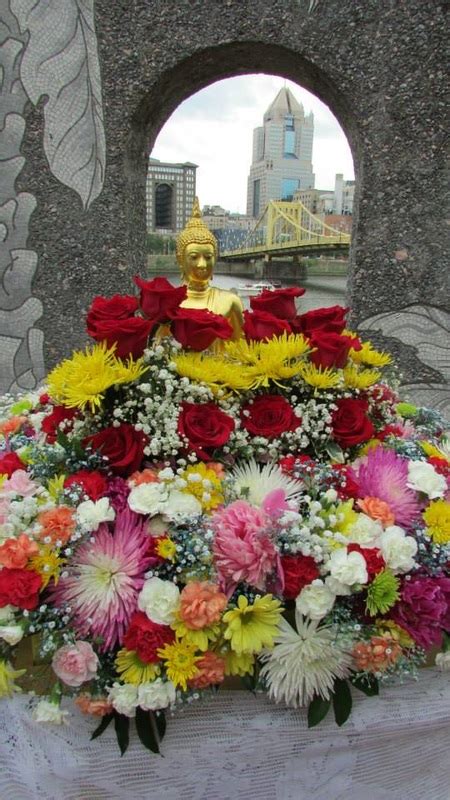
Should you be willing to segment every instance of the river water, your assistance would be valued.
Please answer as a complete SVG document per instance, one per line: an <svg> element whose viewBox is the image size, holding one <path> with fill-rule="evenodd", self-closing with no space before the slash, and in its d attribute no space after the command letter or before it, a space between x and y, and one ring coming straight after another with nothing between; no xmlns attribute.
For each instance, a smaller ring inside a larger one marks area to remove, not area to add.
<svg viewBox="0 0 450 800"><path fill-rule="evenodd" d="M300 284L306 289L305 295L298 299L297 302L299 313L303 313L312 309L326 306L339 305L345 305L345 300L346 278L343 276L312 276ZM218 275L214 275L213 283L219 287L239 293L238 289L239 285L246 284L255 284L259 282L258 280L250 280L227 275ZM249 298L243 295L242 300L245 308L249 308Z"/></svg>

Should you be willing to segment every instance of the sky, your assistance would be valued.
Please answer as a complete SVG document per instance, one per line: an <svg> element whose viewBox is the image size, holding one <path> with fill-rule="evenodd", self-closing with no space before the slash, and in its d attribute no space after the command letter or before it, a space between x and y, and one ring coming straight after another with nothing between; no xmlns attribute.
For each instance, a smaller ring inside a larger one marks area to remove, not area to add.
<svg viewBox="0 0 450 800"><path fill-rule="evenodd" d="M161 161L174 162L190 161L198 165L196 187L201 205L219 205L232 212L246 213L247 178L251 164L253 129L263 124L263 115L281 88L285 85L290 88L297 100L303 104L305 113L314 112L313 170L316 176L315 187L321 189L333 189L335 174L342 173L347 181L354 178L352 157L345 134L328 107L317 98L297 84L280 77L262 74L241 76L219 81L198 92L179 105L161 130L151 155Z"/></svg>

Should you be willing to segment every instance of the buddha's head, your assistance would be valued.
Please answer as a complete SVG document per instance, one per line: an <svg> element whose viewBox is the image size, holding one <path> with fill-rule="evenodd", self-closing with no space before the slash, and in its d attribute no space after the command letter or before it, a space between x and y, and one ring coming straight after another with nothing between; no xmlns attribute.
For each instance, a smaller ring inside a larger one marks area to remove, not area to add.
<svg viewBox="0 0 450 800"><path fill-rule="evenodd" d="M184 229L177 237L176 250L176 255L182 274L184 282L188 284L207 285L211 279L218 252L217 240L202 220L198 199L195 199L191 218Z"/></svg>

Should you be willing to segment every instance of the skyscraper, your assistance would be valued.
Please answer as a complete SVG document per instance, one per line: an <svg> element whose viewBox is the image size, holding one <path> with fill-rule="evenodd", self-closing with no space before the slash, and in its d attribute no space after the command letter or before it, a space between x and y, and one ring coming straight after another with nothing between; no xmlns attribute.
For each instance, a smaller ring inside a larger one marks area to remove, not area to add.
<svg viewBox="0 0 450 800"><path fill-rule="evenodd" d="M306 116L302 105L295 98L289 89L285 87L278 92L276 97L265 113L262 126L255 129L253 135L253 154L248 181L247 204L247 214L257 218L263 211L269 200L291 200L296 190L314 188L314 175L312 171L312 151L314 127L314 120L312 112Z"/></svg>
<svg viewBox="0 0 450 800"><path fill-rule="evenodd" d="M182 230L191 216L196 189L196 173L197 165L190 162L180 163L166 163L150 157L148 169L146 189L147 213L147 232L155 232L163 234L173 234Z"/></svg>

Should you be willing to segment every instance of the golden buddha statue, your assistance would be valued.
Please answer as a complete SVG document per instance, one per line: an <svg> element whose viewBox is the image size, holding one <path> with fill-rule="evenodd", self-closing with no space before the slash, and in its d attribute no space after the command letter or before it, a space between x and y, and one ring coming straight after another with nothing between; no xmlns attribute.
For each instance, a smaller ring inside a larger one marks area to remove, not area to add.
<svg viewBox="0 0 450 800"><path fill-rule="evenodd" d="M232 292L214 287L210 283L218 253L218 245L215 237L202 220L198 198L195 198L191 218L182 232L178 235L176 245L176 256L182 272L183 283L187 286L187 298L181 303L182 307L198 309L206 309L216 314L227 318L233 329L233 339L238 339L242 335L243 315L243 307L240 298Z"/></svg>

